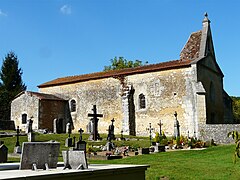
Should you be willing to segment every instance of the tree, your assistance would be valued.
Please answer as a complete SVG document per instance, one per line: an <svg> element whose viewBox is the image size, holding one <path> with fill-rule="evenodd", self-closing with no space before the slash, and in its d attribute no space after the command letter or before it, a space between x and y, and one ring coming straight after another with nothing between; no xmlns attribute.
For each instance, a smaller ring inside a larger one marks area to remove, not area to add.
<svg viewBox="0 0 240 180"><path fill-rule="evenodd" d="M11 101L13 100L16 95L22 91L26 90L26 85L23 83L22 78L22 73L23 73L21 68L17 68L19 63L17 57L14 53L15 52L11 52L7 54L7 55L3 61L3 62L0 73L0 119L9 120L10 118Z"/></svg>
<svg viewBox="0 0 240 180"><path fill-rule="evenodd" d="M233 101L232 105L233 107L233 113L234 119L237 121L235 122L240 122L240 97L232 97L234 96L231 97Z"/></svg>
<svg viewBox="0 0 240 180"><path fill-rule="evenodd" d="M235 141L235 149L233 159L234 164L236 163L236 159L237 157L240 158L240 133L239 135L238 131L232 131L228 133L228 137L232 137Z"/></svg>
<svg viewBox="0 0 240 180"><path fill-rule="evenodd" d="M127 68L131 68L140 66L144 65L142 63L142 61L138 60L133 61L129 60L127 60L123 57L118 57L120 58L114 57L114 59L109 60L111 61L111 65L108 66L104 66L104 71L115 70L117 70ZM149 62L145 62L146 65Z"/></svg>

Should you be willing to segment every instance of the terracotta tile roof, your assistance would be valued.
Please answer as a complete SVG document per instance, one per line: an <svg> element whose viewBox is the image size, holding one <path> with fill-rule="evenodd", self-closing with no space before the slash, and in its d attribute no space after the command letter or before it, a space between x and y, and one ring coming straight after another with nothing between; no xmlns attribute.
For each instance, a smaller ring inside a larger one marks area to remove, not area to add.
<svg viewBox="0 0 240 180"><path fill-rule="evenodd" d="M182 51L181 52L180 56L180 60L184 61L187 60L193 60L199 57L200 46L201 38L202 31L200 29L200 31L192 33L189 38Z"/></svg>
<svg viewBox="0 0 240 180"><path fill-rule="evenodd" d="M28 91L23 92L25 91L21 92L18 96L20 96L22 94L26 93L31 96L36 96L41 100L52 100L65 101L65 100L56 96L49 94L40 93L36 92Z"/></svg>
<svg viewBox="0 0 240 180"><path fill-rule="evenodd" d="M42 84L37 87L41 88L48 87L74 83L86 81L99 79L111 77L125 76L130 75L142 73L152 72L157 71L180 68L190 66L191 61L187 60L184 61L180 60L173 60L175 61L171 61L155 64L142 66L134 68L129 68L118 70L113 70L104 72L100 72L82 75L75 76L71 76L59 78L56 79Z"/></svg>

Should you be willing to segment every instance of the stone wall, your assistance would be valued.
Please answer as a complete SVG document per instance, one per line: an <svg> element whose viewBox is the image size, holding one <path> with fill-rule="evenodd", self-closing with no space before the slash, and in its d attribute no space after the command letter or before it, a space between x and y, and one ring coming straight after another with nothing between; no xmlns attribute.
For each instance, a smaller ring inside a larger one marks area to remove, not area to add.
<svg viewBox="0 0 240 180"><path fill-rule="evenodd" d="M86 133L86 127L90 118L86 116L88 113L92 113L92 105L96 105L98 113L103 114L104 118L99 118L99 133L107 133L107 129L113 117L116 120L114 124L115 126L115 133L121 134L120 133L122 129L125 134L132 134L148 136L148 132L146 130L151 122L155 132L159 131L158 123L161 120L163 124L162 129L167 136L172 136L174 131L174 116L175 110L178 114L178 118L181 128L181 134L186 135L189 130L192 135L195 130L195 123L192 122L196 111L195 102L192 100L195 96L196 91L194 90L196 85L193 81L194 73L191 67L186 68L153 72L131 75L119 78L107 78L82 82L65 85L41 88L39 92L53 94L59 97L71 101L73 98L76 102L77 106L76 112L72 112L71 115L76 132L79 128L83 128ZM140 108L139 96L141 93L145 96L146 108Z"/></svg>
<svg viewBox="0 0 240 180"><path fill-rule="evenodd" d="M25 92L25 93L20 96L19 96L12 101L11 106L11 121L12 119L15 123L15 127L19 126L20 129L24 131L25 131L26 125L27 124L22 124L22 114L27 114L27 119L31 119L29 118L33 117L33 129L39 129L39 123L38 119L39 119L38 115L39 109L39 100L36 96L32 96L28 95L28 92Z"/></svg>
<svg viewBox="0 0 240 180"><path fill-rule="evenodd" d="M205 141L213 139L214 141L215 142L219 144L234 143L234 139L233 141L232 137L228 137L227 134L232 131L236 131L240 132L240 124L204 124L206 125L201 125L199 133L200 134L199 138Z"/></svg>

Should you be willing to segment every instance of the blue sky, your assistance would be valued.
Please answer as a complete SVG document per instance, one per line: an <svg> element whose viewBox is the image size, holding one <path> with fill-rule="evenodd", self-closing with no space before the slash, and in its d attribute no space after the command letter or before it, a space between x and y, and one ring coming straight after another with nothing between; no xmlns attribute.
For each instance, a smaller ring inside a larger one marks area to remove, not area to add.
<svg viewBox="0 0 240 180"><path fill-rule="evenodd" d="M240 52L240 13L239 9L240 5L240 1L236 0L229 1L221 0L203 0L199 1L187 0L71 0L0 0L0 57L2 61L8 52L14 51L19 60L19 65L23 70L23 80L29 91L38 91L37 86L43 83L54 79L60 77L90 73L102 71L104 66L109 65L112 58L122 56L129 60L137 60L148 61L150 64L179 59L179 55L190 34L201 29L205 11L207 12L211 21L211 26L217 61L224 74L224 88L231 96L240 96L239 82Z"/></svg>

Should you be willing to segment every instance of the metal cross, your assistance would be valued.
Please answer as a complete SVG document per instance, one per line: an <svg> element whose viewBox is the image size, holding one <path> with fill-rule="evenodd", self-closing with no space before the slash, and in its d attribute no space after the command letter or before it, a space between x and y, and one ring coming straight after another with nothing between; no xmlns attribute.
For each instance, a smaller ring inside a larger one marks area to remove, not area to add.
<svg viewBox="0 0 240 180"><path fill-rule="evenodd" d="M16 130L17 134L16 137L17 139L15 147L20 146L19 140L19 136L20 130L18 125Z"/></svg>
<svg viewBox="0 0 240 180"><path fill-rule="evenodd" d="M163 124L161 123L161 119L158 124L160 129L159 130L159 136L162 136L162 129L161 128Z"/></svg>
<svg viewBox="0 0 240 180"><path fill-rule="evenodd" d="M146 129L148 130L150 135L149 134L150 141L150 145L151 147L151 142L152 138L151 133L152 135L152 130L153 130L155 129L151 127L151 123L149 123L149 128Z"/></svg>

